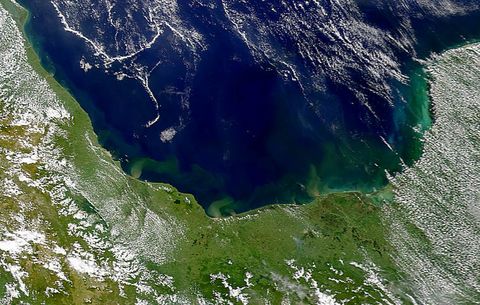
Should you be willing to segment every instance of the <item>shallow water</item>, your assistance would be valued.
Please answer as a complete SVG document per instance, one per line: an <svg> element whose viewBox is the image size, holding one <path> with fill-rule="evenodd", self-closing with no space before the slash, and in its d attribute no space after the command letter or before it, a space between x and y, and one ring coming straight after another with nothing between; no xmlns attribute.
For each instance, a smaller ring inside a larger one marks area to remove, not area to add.
<svg viewBox="0 0 480 305"><path fill-rule="evenodd" d="M480 10L474 1L450 1L466 7L443 14L441 7L430 11L413 1L404 7L396 8L394 3L358 3L348 9L326 1L307 7L300 7L294 2L247 3L210 1L209 6L187 1L172 2L177 6L167 13L163 7L151 12L149 1L136 1L137 8L132 11L132 3L122 4L114 2L109 16L100 2L88 1L98 14L88 14L88 7L70 6L67 2L53 1L59 11L49 2L38 0L26 0L22 2L32 14L26 27L30 39L45 66L79 101L90 116L101 143L121 161L125 170L138 178L170 183L182 191L192 193L211 214L227 214L245 211L273 203L306 203L319 194L335 191L356 190L368 192L387 184L386 172L395 173L401 171L403 164L410 165L421 155L421 135L431 124L425 75L415 58L423 58L448 47L480 36ZM152 37L153 25L163 29L152 46L125 60L109 61L77 34L81 33L112 57L140 48ZM58 12L79 33L65 31ZM161 16L157 21L149 15ZM148 88L141 81L148 79Z"/></svg>

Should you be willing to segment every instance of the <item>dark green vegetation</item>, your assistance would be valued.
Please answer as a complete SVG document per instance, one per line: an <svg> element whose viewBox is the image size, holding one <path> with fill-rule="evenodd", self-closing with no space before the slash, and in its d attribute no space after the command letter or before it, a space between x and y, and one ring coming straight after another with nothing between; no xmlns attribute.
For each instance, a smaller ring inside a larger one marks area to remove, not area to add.
<svg viewBox="0 0 480 305"><path fill-rule="evenodd" d="M333 303L333 299L346 304L410 304L414 298L419 304L474 304L478 299L473 272L478 265L476 252L478 225L465 207L476 195L469 188L477 183L468 179L475 179L478 133L473 129L478 121L478 113L460 103L463 97L454 95L438 106L437 113L452 122L459 117L466 123L436 127L428 138L425 158L386 188L374 194L340 193L317 197L311 205L274 205L225 219L210 219L192 196L179 193L170 185L146 183L125 175L115 161L98 143L87 115L78 104L41 66L33 50L27 47L28 62L14 70L26 80L48 80L48 89L26 82L0 99L0 124L0 183L10 179L21 191L23 195L13 196L0 192L0 228L11 233L24 229L45 234L45 242L31 243L31 251L22 251L20 255L0 250L0 299L7 294L5 283L19 282L5 266L12 264L19 266L28 275L21 277L29 294L20 291L18 297L6 304L18 304L20 300L33 304L138 304L137 298L149 304L194 304L203 301L210 303L241 303L243 294L251 304L279 304L283 301L292 304ZM56 108L66 108L67 118L45 117L26 125L14 124L26 109L41 108L52 89L58 98ZM39 262L58 260L66 279L60 292L47 295L45 290L59 280L59 276ZM101 276L89 271L90 267L73 260L79 247L86 253L92 253L95 269L108 270ZM25 12L7 0L0 1L22 27L26 17ZM18 163L12 156L34 152L49 153L34 163ZM64 200L85 214L78 219L65 212ZM9 82L0 72L1 88L15 87L15 81ZM460 156L474 156L469 159L455 159L458 151L467 147L472 149ZM13 50L13 46L0 29L0 41ZM441 81L435 92L448 90L447 83ZM120 260L118 248L124 249L129 260ZM80 234L70 227L89 224ZM414 81L425 89L424 77L420 75ZM0 249L4 246L1 242L10 238L1 230ZM24 90L29 103L17 97ZM55 169L64 161L70 164L64 169ZM26 183L19 173L38 183ZM31 78L30 65L40 77ZM67 254L57 254L56 246L62 247ZM99 239L101 247L92 242L92 236ZM450 112L454 100L459 110ZM118 262L128 266L127 271L118 267ZM57 195L62 186L65 191Z"/></svg>
<svg viewBox="0 0 480 305"><path fill-rule="evenodd" d="M313 278L317 281L321 291L326 291L340 299L350 299L352 304L384 299L385 295L377 287L366 285L367 272L349 263L356 262L364 264L365 260L382 267L381 276L394 284L400 279L389 255L391 249L384 235L379 207L373 203L370 197L355 193L336 194L318 198L313 204L305 206L272 206L226 219L210 219L191 196L180 194L169 186L149 184L121 174L111 167L119 167L97 144L87 115L63 88L42 68L32 49L28 47L27 54L29 61L38 73L47 80L72 117L67 124L61 122L61 128L67 134L56 138L55 145L74 166L76 173L88 186L95 185L97 189L90 189L91 196L98 198L94 204L73 189L71 195L82 210L98 218L98 222L115 227L102 213L105 207L98 206L100 201L123 197L126 191L138 199L119 206L124 217L132 214L139 202L145 203L147 208L159 216L181 224L182 232L173 232L173 239L164 240L153 231L150 243L172 242L173 249L166 260L160 264L145 257L140 259L147 268L173 277L177 293L188 296L202 295L208 299L215 298L214 292L228 292L220 280L213 280L212 276L220 272L230 276L229 282L233 287L244 286L246 273L251 273L250 286L244 290L254 302L269 298L275 305L285 298L295 303L301 301L314 302L316 298L310 287L311 283L291 278L294 271L287 261L295 260L295 265L311 269ZM126 287L126 297L118 297L115 283L108 281L98 284L97 280L71 270L70 277L74 279L66 295L57 295L49 299L57 304L81 303L82 296L89 297L94 304L105 304L105 300L129 304L134 301L135 289ZM51 237L67 249L75 240L66 233L69 219L57 218L55 206L49 204L49 197L31 192L29 196L37 211L49 224L47 231ZM42 291L51 280L48 274L36 269L30 269L31 275L26 285L30 291ZM2 146L14 149L15 141L26 136L26 132L13 132L7 127L1 127ZM21 25L26 16L8 1L2 0L2 5L15 15ZM50 174L34 165L30 165L31 173L40 177ZM26 298L37 303L45 297L35 293ZM158 286L158 291L172 294L171 289ZM7 201L2 200L3 210L7 209ZM138 218L139 225L148 220ZM1 126L9 126L8 119ZM105 176L112 180L105 183ZM105 250L104 257L110 256ZM97 284L100 288L92 290Z"/></svg>

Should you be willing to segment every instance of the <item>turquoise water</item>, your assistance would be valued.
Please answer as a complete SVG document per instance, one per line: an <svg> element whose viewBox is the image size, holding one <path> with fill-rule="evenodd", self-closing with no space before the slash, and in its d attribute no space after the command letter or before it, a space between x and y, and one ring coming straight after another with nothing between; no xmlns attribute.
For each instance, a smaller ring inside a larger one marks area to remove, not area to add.
<svg viewBox="0 0 480 305"><path fill-rule="evenodd" d="M208 47L196 53L175 41L175 33L166 29L153 46L123 63L115 62L105 68L82 38L65 30L52 4L38 0L24 0L24 4L32 14L26 28L30 39L46 68L74 95L89 114L101 142L121 163L126 172L140 179L170 183L181 191L192 193L211 215L229 215L276 203L306 203L323 194L341 191L374 191L388 184L386 173L396 174L419 158L422 151L422 135L432 124L428 95L427 77L414 57L425 58L431 54L480 35L480 12L476 8L469 14L443 17L414 10L400 12L381 4L361 4L363 22L381 29L385 37L403 34L400 20L411 17L413 49L405 50L390 42L381 44L361 37L367 53L376 52L395 59L401 72L410 78L402 81L389 76L378 81L374 73L391 73L380 65L375 72L360 58L345 72L331 70L319 60L318 67L310 67L297 48L296 33L278 32L264 38L263 44L277 45L279 50L285 49L299 76L317 76L323 79L323 89L317 89L305 79L302 83L291 78L286 79L272 62L259 60L252 55L252 47L236 34L221 7L210 9L179 4L180 16L194 30L201 34ZM152 126L146 126L155 116L156 110L151 98L138 79L127 77L119 80L113 70L131 73L129 66L156 67L160 67L149 75L150 88L160 103L159 120ZM299 28L318 44L320 55L335 58L339 55L329 48L337 45L341 51L345 46L343 41L332 42L323 32L309 32L303 28ZM80 29L86 35L96 35L98 41L103 37L108 49L114 44L108 36L97 36L113 30L89 16ZM263 4L252 4L251 10L263 18L258 22L267 24L279 17ZM162 142L160 134L176 127L172 140ZM93 68L86 72L78 67L81 60L92 62ZM331 72L317 75L310 75L319 68ZM99 19L104 14L99 3ZM367 98L368 108L359 96ZM138 16L140 25L147 21ZM349 57L337 59L339 64ZM333 12L338 8L325 6ZM194 62L196 70L189 70Z"/></svg>

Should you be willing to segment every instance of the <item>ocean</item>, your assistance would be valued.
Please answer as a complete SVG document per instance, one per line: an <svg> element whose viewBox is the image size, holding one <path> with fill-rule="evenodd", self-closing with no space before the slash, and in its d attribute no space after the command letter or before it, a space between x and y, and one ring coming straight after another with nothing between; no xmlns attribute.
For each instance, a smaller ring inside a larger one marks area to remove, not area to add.
<svg viewBox="0 0 480 305"><path fill-rule="evenodd" d="M21 0L31 15L26 27L30 41L41 58L43 66L78 100L90 117L101 144L119 160L126 172L139 179L169 183L183 192L192 193L211 216L236 214L271 204L306 203L323 194L342 191L372 192L387 185L387 174L394 175L421 157L423 135L434 119L429 104L427 76L422 69L422 61L433 54L480 37L480 7L475 1L445 1L445 6L433 5L433 1L406 1L403 6L395 1L315 1L303 3L296 1L243 2L239 1L168 1L160 3L143 0L121 2L92 0L75 3L64 1Z"/></svg>

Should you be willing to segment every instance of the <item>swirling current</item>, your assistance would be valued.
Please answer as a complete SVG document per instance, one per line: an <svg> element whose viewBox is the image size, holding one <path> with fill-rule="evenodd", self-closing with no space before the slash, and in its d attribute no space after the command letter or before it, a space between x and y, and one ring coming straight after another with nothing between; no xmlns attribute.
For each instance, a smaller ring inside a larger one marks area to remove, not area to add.
<svg viewBox="0 0 480 305"><path fill-rule="evenodd" d="M127 172L139 178L170 183L182 191L192 193L211 215L226 215L246 211L272 203L305 203L324 193L349 190L372 191L385 185L389 176L412 164L421 154L423 132L431 125L426 76L422 69L422 60L435 53L480 37L480 3L476 0L403 0L399 1L355 0L282 0L260 1L230 0L89 0L79 1L57 0L20 0L31 14L26 27L29 37L44 65L79 101L90 116L101 143L118 158Z"/></svg>

